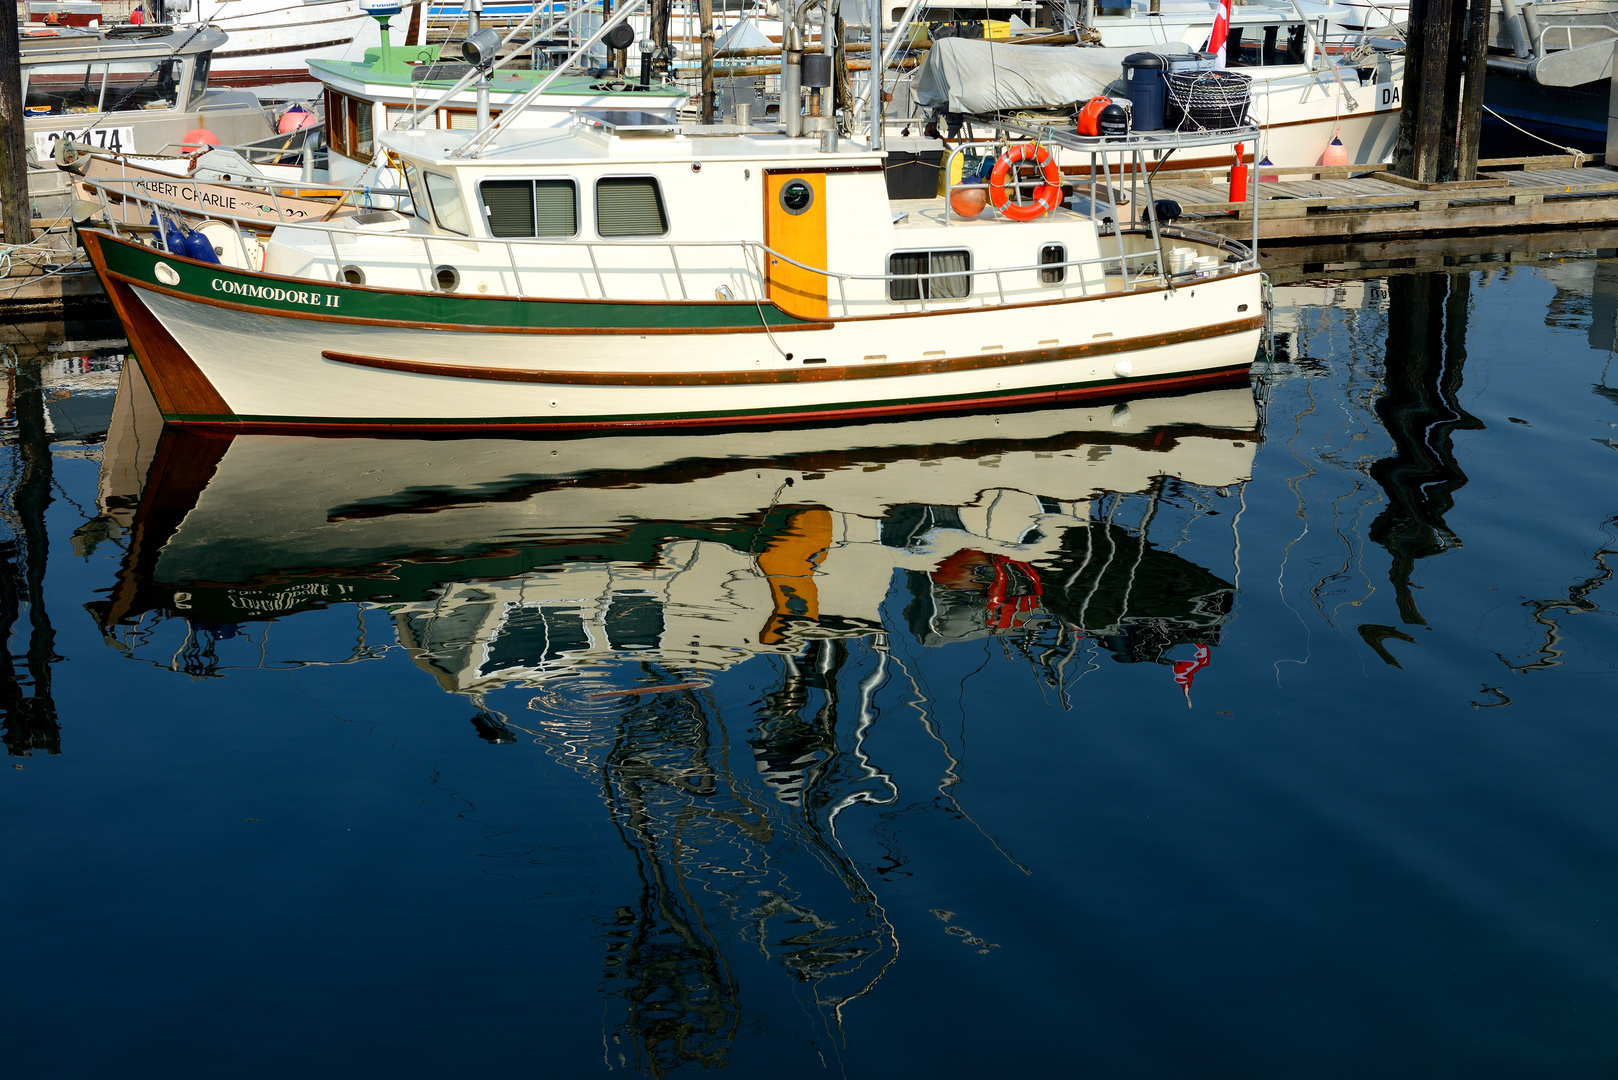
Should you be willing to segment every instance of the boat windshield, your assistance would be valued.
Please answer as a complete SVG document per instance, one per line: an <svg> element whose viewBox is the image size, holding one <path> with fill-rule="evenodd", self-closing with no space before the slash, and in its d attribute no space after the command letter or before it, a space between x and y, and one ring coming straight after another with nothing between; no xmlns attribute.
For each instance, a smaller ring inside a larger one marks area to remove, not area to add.
<svg viewBox="0 0 1618 1080"><path fill-rule="evenodd" d="M24 68L24 100L26 115L56 115L137 110L169 109L174 108L183 62L173 58L30 65Z"/></svg>
<svg viewBox="0 0 1618 1080"><path fill-rule="evenodd" d="M1263 26L1231 26L1226 47L1227 66L1234 68L1301 64L1305 62L1305 27L1299 23Z"/></svg>

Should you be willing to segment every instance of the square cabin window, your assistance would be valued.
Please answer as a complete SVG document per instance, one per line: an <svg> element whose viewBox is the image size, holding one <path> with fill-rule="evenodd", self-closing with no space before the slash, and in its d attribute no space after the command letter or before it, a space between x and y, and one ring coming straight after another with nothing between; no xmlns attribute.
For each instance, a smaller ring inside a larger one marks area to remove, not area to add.
<svg viewBox="0 0 1618 1080"><path fill-rule="evenodd" d="M480 192L491 235L500 238L569 238L577 235L577 189L573 180L488 180L480 184Z"/></svg>
<svg viewBox="0 0 1618 1080"><path fill-rule="evenodd" d="M668 230L666 212L657 181L654 177L612 177L599 180L596 186L596 232L602 238L664 236Z"/></svg>
<svg viewBox="0 0 1618 1080"><path fill-rule="evenodd" d="M1040 270L1041 283L1046 285L1059 284L1065 281L1067 257L1064 244L1047 244L1041 248L1039 258L1040 266L1049 268Z"/></svg>
<svg viewBox="0 0 1618 1080"><path fill-rule="evenodd" d="M888 294L891 302L904 302L922 299L963 299L971 296L971 253L967 249L926 252L901 252L890 255L888 267ZM908 279L899 275L937 275Z"/></svg>

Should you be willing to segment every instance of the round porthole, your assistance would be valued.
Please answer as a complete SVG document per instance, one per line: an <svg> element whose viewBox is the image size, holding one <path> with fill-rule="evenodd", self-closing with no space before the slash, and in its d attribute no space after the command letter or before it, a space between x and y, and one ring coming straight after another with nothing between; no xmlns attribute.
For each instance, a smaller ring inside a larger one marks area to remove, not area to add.
<svg viewBox="0 0 1618 1080"><path fill-rule="evenodd" d="M447 265L442 265L435 268L434 273L434 279L437 289L446 292L453 292L458 289L460 282L460 274L455 268Z"/></svg>
<svg viewBox="0 0 1618 1080"><path fill-rule="evenodd" d="M361 286L365 284L366 278L363 269L351 264L342 266L340 273L341 279L346 284Z"/></svg>
<svg viewBox="0 0 1618 1080"><path fill-rule="evenodd" d="M786 183L781 190L779 200L782 207L788 214L797 215L805 213L814 203L814 191L808 183L800 179L793 179Z"/></svg>

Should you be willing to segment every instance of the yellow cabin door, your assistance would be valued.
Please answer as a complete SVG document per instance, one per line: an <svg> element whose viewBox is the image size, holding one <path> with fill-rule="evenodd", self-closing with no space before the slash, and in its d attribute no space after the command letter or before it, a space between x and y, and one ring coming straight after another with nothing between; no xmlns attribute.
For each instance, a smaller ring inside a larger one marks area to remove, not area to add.
<svg viewBox="0 0 1618 1080"><path fill-rule="evenodd" d="M826 267L827 234L824 173L768 172L765 177L765 243L768 248L766 273L768 298L785 312L804 319L822 319L828 316L828 278L816 270Z"/></svg>

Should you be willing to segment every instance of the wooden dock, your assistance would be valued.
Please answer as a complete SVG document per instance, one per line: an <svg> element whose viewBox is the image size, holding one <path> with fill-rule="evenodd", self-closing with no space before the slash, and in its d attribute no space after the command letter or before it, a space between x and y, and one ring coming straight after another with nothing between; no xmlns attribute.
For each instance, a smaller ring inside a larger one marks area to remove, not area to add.
<svg viewBox="0 0 1618 1080"><path fill-rule="evenodd" d="M1260 242L1309 243L1325 240L1368 240L1429 235L1618 226L1618 170L1597 166L1581 166L1571 157L1502 159L1480 162L1479 180L1444 184L1417 184L1389 173L1386 166L1358 169L1287 170L1279 181L1258 184ZM1253 229L1251 205L1230 203L1225 175L1168 173L1153 180L1154 196L1179 202L1186 222L1241 240L1251 238Z"/></svg>

